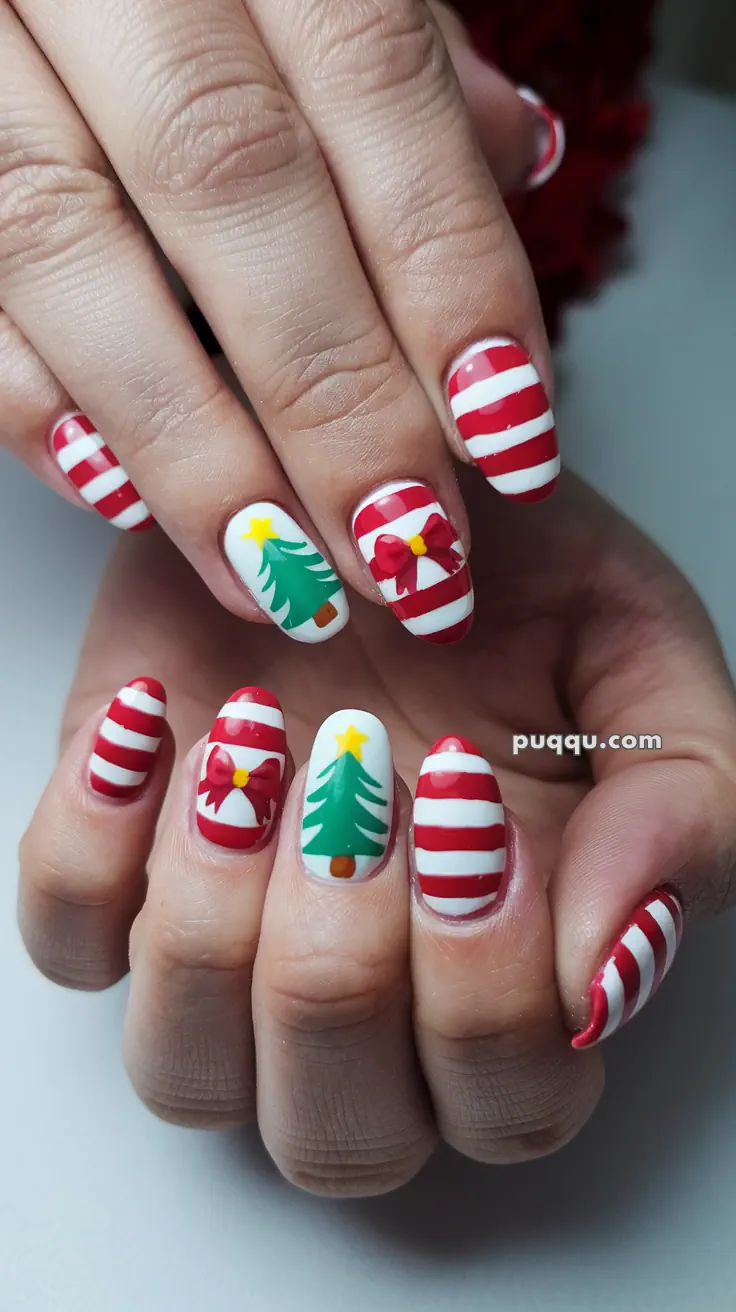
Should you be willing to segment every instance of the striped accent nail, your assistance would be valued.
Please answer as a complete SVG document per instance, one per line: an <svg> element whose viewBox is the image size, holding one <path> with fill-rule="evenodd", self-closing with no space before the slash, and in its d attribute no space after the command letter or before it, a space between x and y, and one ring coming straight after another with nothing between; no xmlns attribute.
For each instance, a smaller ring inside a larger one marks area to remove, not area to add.
<svg viewBox="0 0 736 1312"><path fill-rule="evenodd" d="M320 643L339 633L349 621L349 608L344 588L335 571L308 535L283 508L270 501L251 504L235 514L226 528L223 546L228 562L264 612L290 637L299 642L310 644Z"/></svg>
<svg viewBox="0 0 736 1312"><path fill-rule="evenodd" d="M394 774L390 743L385 727L375 716L360 710L343 710L333 714L322 725L315 739L310 757L305 786L301 836L302 861L309 874L328 882L341 883L356 882L371 875L383 862L391 839L394 796Z"/></svg>
<svg viewBox="0 0 736 1312"><path fill-rule="evenodd" d="M87 504L93 508L118 529L140 531L152 527L155 522L118 460L85 415L75 412L60 419L54 426L51 436L51 450L56 463Z"/></svg>
<svg viewBox="0 0 736 1312"><path fill-rule="evenodd" d="M593 980L590 991L591 1017L588 1027L572 1039L572 1047L579 1049L589 1047L607 1038L630 1020L654 994L669 970L682 937L683 923L683 909L680 899L671 889L660 888L650 895L637 909L607 960Z"/></svg>
<svg viewBox="0 0 736 1312"><path fill-rule="evenodd" d="M560 469L560 460L554 417L541 379L527 352L515 341L506 337L495 337L472 346L452 366L448 383L449 403L456 425L469 453L494 488L508 498L520 501L539 501L554 492Z"/></svg>
<svg viewBox="0 0 736 1312"><path fill-rule="evenodd" d="M353 518L353 531L359 550L367 562L387 604L408 631L428 642L442 644L458 641L468 633L472 624L474 597L471 578L462 544L455 529L432 489L418 482L404 481L387 484L377 489L358 506Z"/></svg>
<svg viewBox="0 0 736 1312"><path fill-rule="evenodd" d="M263 846L268 840L281 810L287 746L283 715L279 702L270 692L258 687L246 687L234 693L220 711L211 730L204 755L196 805L196 818L199 831L209 841L221 847L244 851Z"/></svg>
<svg viewBox="0 0 736 1312"><path fill-rule="evenodd" d="M421 766L413 811L413 837L415 868L423 900L432 910L444 916L455 918L475 917L485 912L498 899L506 863L506 827L504 810L497 782L491 767L471 741L459 736L445 736L435 744Z"/></svg>
<svg viewBox="0 0 736 1312"><path fill-rule="evenodd" d="M121 689L111 704L100 728L89 764L89 780L93 791L107 797L128 800L144 784L154 765L164 731L167 710L165 689L157 679L143 677L133 680Z"/></svg>
<svg viewBox="0 0 736 1312"><path fill-rule="evenodd" d="M566 146L566 134L563 120L543 100L535 91L526 87L517 87L517 93L521 99L535 108L540 123L539 142L539 152L537 162L527 178L526 184L527 190L534 190L546 183L558 170L565 154Z"/></svg>

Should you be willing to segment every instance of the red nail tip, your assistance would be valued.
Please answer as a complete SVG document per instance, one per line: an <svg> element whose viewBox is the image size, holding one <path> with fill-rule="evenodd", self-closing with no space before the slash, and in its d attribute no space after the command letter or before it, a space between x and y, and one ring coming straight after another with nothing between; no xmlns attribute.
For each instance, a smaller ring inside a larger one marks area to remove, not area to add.
<svg viewBox="0 0 736 1312"><path fill-rule="evenodd" d="M471 628L474 601L472 583L464 549L455 529L433 490L427 485L412 481L401 481L378 488L358 506L353 518L353 531L358 548L366 561L386 603L408 632L428 643L443 645L461 640Z"/></svg>
<svg viewBox="0 0 736 1312"><path fill-rule="evenodd" d="M50 445L55 462L84 501L116 527L129 531L140 531L152 527L155 521L112 451L104 442L89 419L82 413L77 412L63 417L54 426L51 433Z"/></svg>
<svg viewBox="0 0 736 1312"><path fill-rule="evenodd" d="M586 1048L609 1037L629 1021L654 994L671 967L681 939L684 920L682 904L678 894L671 888L661 887L649 895L634 912L606 960L592 981L589 994L591 1017L586 1028L571 1039L572 1046L577 1049Z"/></svg>
<svg viewBox="0 0 736 1312"><path fill-rule="evenodd" d="M486 913L499 897L506 864L506 834L505 815L496 779L490 766L470 740L458 735L446 735L435 744L423 762L417 786L413 814L413 837L415 865L419 887L425 904L438 914L455 919L474 919Z"/></svg>
<svg viewBox="0 0 736 1312"><path fill-rule="evenodd" d="M526 185L529 190L537 189L551 179L558 170L563 160L566 149L566 134L563 120L536 92L526 87L517 87L517 94L535 109L544 129L544 136L541 144L537 161L527 179Z"/></svg>
<svg viewBox="0 0 736 1312"><path fill-rule="evenodd" d="M497 337L477 344L464 353L451 369L448 384L449 404L458 430L471 457L497 492L512 500L539 501L552 494L559 475L560 461L554 417L541 379L528 354L520 344L509 338Z"/></svg>
<svg viewBox="0 0 736 1312"><path fill-rule="evenodd" d="M235 692L220 710L209 735L197 794L196 817L200 834L219 847L242 851L257 849L266 843L280 814L287 749L283 715L279 702L270 692L258 687L244 687Z"/></svg>
<svg viewBox="0 0 736 1312"><path fill-rule="evenodd" d="M166 697L162 684L154 678L143 677L132 681L122 688L110 705L98 733L89 764L89 780L91 788L100 795L121 800L130 800L146 782L155 763L166 723Z"/></svg>

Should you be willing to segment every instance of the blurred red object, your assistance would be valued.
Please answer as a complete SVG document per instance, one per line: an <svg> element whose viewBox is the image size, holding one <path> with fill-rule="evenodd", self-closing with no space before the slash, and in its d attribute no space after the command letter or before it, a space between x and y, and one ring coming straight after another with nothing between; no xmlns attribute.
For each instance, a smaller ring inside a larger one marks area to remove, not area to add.
<svg viewBox="0 0 736 1312"><path fill-rule="evenodd" d="M510 200L509 206L535 270L548 329L553 338L559 335L562 311L566 303L598 284L609 269L615 246L628 227L614 186L648 132L651 108L641 92L640 75L651 53L653 0L505 0L455 0L468 24L478 50L518 84L531 86L563 117L567 135L567 152L559 172L539 190Z"/></svg>

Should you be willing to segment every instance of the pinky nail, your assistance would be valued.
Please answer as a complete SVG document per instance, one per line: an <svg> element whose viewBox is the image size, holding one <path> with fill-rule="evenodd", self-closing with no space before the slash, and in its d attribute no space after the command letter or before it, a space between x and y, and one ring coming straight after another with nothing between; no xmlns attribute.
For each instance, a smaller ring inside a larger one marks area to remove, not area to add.
<svg viewBox="0 0 736 1312"><path fill-rule="evenodd" d="M259 687L246 687L235 692L221 709L210 732L202 765L201 779L198 787L196 818L199 831L209 841L221 847L242 851L263 847L268 841L281 811L287 748L283 714L278 700L269 692Z"/></svg>
<svg viewBox="0 0 736 1312"><path fill-rule="evenodd" d="M166 719L166 695L162 684L156 679L144 677L133 680L121 689L111 704L99 730L89 764L89 783L94 792L107 797L125 800L131 799L146 781L154 765L164 731Z"/></svg>
<svg viewBox="0 0 736 1312"><path fill-rule="evenodd" d="M140 531L152 527L155 521L116 457L97 432L89 419L83 413L75 412L64 416L54 424L51 434L51 450L55 462L85 502L117 528Z"/></svg>
<svg viewBox="0 0 736 1312"><path fill-rule="evenodd" d="M637 908L604 964L593 980L590 991L590 1020L587 1028L572 1039L572 1047L579 1049L589 1047L607 1038L630 1020L654 994L672 965L682 935L683 923L683 909L680 899L671 889L661 888L653 893Z"/></svg>
<svg viewBox="0 0 736 1312"><path fill-rule="evenodd" d="M476 917L486 912L499 897L506 861L506 833L505 814L497 782L491 767L472 742L460 736L446 736L435 743L421 767L413 810L413 836L415 865L418 883L425 904L440 915L453 918Z"/></svg>
<svg viewBox="0 0 736 1312"><path fill-rule="evenodd" d="M522 100L534 107L539 123L538 158L526 181L527 190L533 190L543 185L557 172L564 157L566 146L566 136L563 120L542 99L536 92L526 87L517 87L517 93Z"/></svg>

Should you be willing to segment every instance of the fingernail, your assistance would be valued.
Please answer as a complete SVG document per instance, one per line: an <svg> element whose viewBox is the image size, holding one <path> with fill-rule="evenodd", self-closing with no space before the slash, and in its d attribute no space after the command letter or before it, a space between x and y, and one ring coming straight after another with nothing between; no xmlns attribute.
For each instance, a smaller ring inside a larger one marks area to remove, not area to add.
<svg viewBox="0 0 736 1312"><path fill-rule="evenodd" d="M331 882L359 881L371 875L384 861L391 836L394 798L394 778L391 749L387 733L379 718L360 710L342 710L329 717L322 725L314 741L306 779L301 834L302 863L310 874Z"/></svg>
<svg viewBox="0 0 736 1312"><path fill-rule="evenodd" d="M98 733L89 765L89 781L92 789L102 795L123 800L130 799L146 781L154 765L164 731L167 711L165 690L158 680L146 676L133 680L121 689L111 704Z"/></svg>
<svg viewBox="0 0 736 1312"><path fill-rule="evenodd" d="M535 108L539 124L538 133L538 156L537 161L526 181L527 189L532 190L542 186L556 173L564 157L566 146L566 137L564 123L560 116L551 109L536 92L526 87L517 87L517 92L520 98Z"/></svg>
<svg viewBox="0 0 736 1312"><path fill-rule="evenodd" d="M246 687L234 693L220 711L210 732L203 760L197 799L196 818L199 831L209 841L221 847L242 851L264 846L268 841L281 810L283 799L283 780L286 758L286 738L283 715L279 702L272 694L259 687Z"/></svg>
<svg viewBox="0 0 736 1312"><path fill-rule="evenodd" d="M89 419L82 413L76 412L63 416L53 427L50 440L52 454L55 462L84 500L88 504L118 529L139 531L152 527L155 521L116 457L97 432Z"/></svg>
<svg viewBox="0 0 736 1312"><path fill-rule="evenodd" d="M414 481L389 483L377 489L361 502L353 515L353 532L358 546L388 606L409 632L431 643L444 644L458 641L468 633L472 624L474 601L472 583L463 546L453 525L431 487Z"/></svg>
<svg viewBox="0 0 736 1312"><path fill-rule="evenodd" d="M418 883L425 905L442 916L454 918L476 917L488 910L499 897L506 861L506 828L504 808L492 768L471 741L459 736L445 736L435 743L421 767L413 810L413 833L414 855Z"/></svg>
<svg viewBox="0 0 736 1312"><path fill-rule="evenodd" d="M456 425L469 453L493 488L509 499L525 502L544 500L554 491L560 471L560 461L554 416L538 372L524 348L510 337L495 337L471 346L451 367L448 384L449 403Z"/></svg>
<svg viewBox="0 0 736 1312"><path fill-rule="evenodd" d="M593 980L590 991L591 1018L588 1027L572 1038L572 1046L577 1049L589 1047L607 1038L630 1020L654 994L670 968L681 940L683 925L683 907L677 895L671 889L661 888L654 891L636 910L605 963Z"/></svg>
<svg viewBox="0 0 736 1312"><path fill-rule="evenodd" d="M297 641L312 644L323 642L342 630L349 618L349 607L342 584L333 569L303 529L278 505L268 502L258 502L248 506L236 514L227 526L224 539L224 550L229 563L264 612L289 636Z"/></svg>

